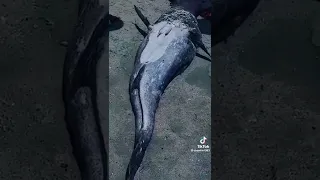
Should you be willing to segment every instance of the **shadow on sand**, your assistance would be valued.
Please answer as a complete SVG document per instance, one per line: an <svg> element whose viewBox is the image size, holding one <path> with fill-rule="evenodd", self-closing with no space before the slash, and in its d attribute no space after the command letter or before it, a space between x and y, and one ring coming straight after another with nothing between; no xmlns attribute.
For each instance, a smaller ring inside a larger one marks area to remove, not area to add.
<svg viewBox="0 0 320 180"><path fill-rule="evenodd" d="M202 34L211 35L211 22L207 20L203 19L198 19L198 25L200 30Z"/></svg>
<svg viewBox="0 0 320 180"><path fill-rule="evenodd" d="M124 24L122 20L119 18L115 16L109 14L108 16L109 22L109 31L112 31L117 30L123 27Z"/></svg>

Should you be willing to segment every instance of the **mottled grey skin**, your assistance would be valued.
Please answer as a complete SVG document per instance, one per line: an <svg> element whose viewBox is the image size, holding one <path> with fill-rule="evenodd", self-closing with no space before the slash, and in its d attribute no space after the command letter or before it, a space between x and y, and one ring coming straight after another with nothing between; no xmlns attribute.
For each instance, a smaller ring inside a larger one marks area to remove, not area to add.
<svg viewBox="0 0 320 180"><path fill-rule="evenodd" d="M210 0L169 0L170 4L170 6L175 7L179 6L180 7L184 7L182 8L190 12L197 17L198 17L203 10L205 10L209 9L212 5L212 1Z"/></svg>
<svg viewBox="0 0 320 180"><path fill-rule="evenodd" d="M141 163L152 136L155 122L155 115L159 102L161 96L169 84L175 77L183 72L190 64L194 58L202 36L198 27L197 21L194 15L187 11L181 11L181 8L177 7L172 10L162 15L155 23L156 24L163 21L172 22L178 20L189 28L189 35L175 40L175 43L171 43L161 58L153 62L146 63L140 63L140 56L147 44L151 41L148 34L141 44L136 55L135 60L134 69L130 79L129 88L130 100L135 117L135 136L134 149L126 173L126 180L133 180L136 173ZM145 102L141 102L141 94L146 100ZM147 109L142 108L141 103L146 105ZM143 119L143 115L148 117Z"/></svg>

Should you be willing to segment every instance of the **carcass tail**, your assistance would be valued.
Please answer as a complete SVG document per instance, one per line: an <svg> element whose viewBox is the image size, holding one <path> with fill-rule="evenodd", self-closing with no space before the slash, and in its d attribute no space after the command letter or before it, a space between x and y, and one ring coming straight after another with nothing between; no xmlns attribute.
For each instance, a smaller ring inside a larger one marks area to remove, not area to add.
<svg viewBox="0 0 320 180"><path fill-rule="evenodd" d="M126 180L134 180L134 177L141 164L145 154L145 152L147 148L152 137L153 127L154 129L154 125L152 122L152 125L145 129L141 129L138 133L138 135L136 131L136 136L134 145L134 149L132 153L130 161L127 168L126 175Z"/></svg>
<svg viewBox="0 0 320 180"><path fill-rule="evenodd" d="M155 112L156 106L146 106L150 108L144 109L141 101L140 90L139 84L144 73L145 66L143 66L139 69L136 77L132 77L130 86L129 90L130 96L130 100L134 114L135 118L135 139L134 146L130 161L127 168L126 175L126 180L134 180L134 177L141 164L145 154L145 152L151 140L153 132L155 120ZM149 98L150 101L153 101L152 98ZM155 99L154 103L158 103Z"/></svg>

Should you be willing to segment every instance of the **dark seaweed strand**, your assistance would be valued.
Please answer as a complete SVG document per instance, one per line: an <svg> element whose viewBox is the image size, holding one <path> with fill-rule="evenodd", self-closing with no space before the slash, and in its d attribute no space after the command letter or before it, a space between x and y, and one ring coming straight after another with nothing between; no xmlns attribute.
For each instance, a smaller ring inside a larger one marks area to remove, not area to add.
<svg viewBox="0 0 320 180"><path fill-rule="evenodd" d="M75 66L78 64L80 58L79 55L81 53L76 50L77 48L77 43L79 39L85 32L85 25L82 19L85 19L87 13L88 15L90 11L93 11L97 9L95 9L98 5L98 1L96 0L80 0L79 5L77 22L76 26L73 31L73 35L71 40L70 38L70 44L68 45L64 63L63 68L63 93L62 91L63 97L63 101L66 102L70 101L70 97L72 97L72 94L70 94L70 91L74 77Z"/></svg>
<svg viewBox="0 0 320 180"><path fill-rule="evenodd" d="M108 32L107 27L108 29L108 13L106 13L94 30L86 48L80 57L76 68L74 77L72 81L72 88L68 94L71 95L75 94L77 90L83 87L88 87L92 90L92 94L91 98L93 103L93 108L95 116L95 123L98 130L98 134L100 141L100 146L99 148L102 156L101 163L103 167L103 175L104 179L108 179L108 170L107 165L108 161L108 157L106 152L104 140L100 123L99 113L98 108L96 103L97 95L97 87L96 76L97 62L101 54L104 49L102 40L106 39L102 37L105 37ZM80 159L77 159L78 163L80 169L86 166L81 164ZM74 137L70 137L72 142L76 140L73 139L78 136L70 134ZM82 154L76 154L76 157L81 158ZM76 149L81 147L73 147ZM103 163L104 159L107 163ZM70 123L69 126L73 126Z"/></svg>

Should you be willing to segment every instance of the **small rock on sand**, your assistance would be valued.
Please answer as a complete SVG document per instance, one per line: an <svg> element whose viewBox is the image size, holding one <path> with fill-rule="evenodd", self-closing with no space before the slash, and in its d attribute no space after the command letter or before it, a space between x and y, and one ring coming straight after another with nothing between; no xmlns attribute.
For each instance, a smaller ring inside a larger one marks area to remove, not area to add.
<svg viewBox="0 0 320 180"><path fill-rule="evenodd" d="M60 45L66 47L68 46L68 42L66 41L62 41L61 40Z"/></svg>
<svg viewBox="0 0 320 180"><path fill-rule="evenodd" d="M5 18L7 17L1 16L0 19L2 24L6 24L7 19Z"/></svg>

